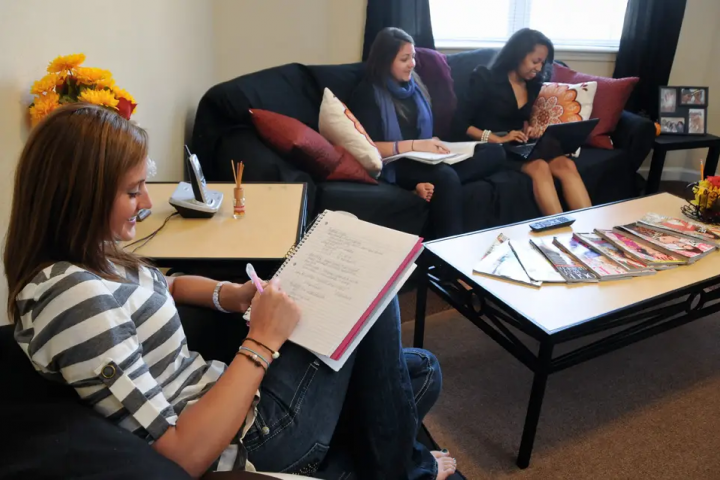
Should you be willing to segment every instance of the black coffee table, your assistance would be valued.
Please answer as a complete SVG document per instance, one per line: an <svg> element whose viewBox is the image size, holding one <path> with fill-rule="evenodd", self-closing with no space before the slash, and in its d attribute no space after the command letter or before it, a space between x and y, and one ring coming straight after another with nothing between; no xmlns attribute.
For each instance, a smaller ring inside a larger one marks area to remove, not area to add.
<svg viewBox="0 0 720 480"><path fill-rule="evenodd" d="M527 222L426 243L420 266L414 344L419 348L423 345L427 288L431 289L533 372L534 376L517 461L520 468L529 466L547 381L549 375L714 313L720 310L720 253L715 252L691 265L660 272L655 275L593 284L526 286L473 273L473 267L500 232L514 241L525 242L532 237ZM680 208L686 201L666 193L569 213L576 221L572 227L548 232L537 236L557 236L606 228L637 221L646 213L655 212L670 216L681 216Z"/></svg>
<svg viewBox="0 0 720 480"><path fill-rule="evenodd" d="M709 148L706 159L704 170L705 176L710 176L714 175L718 164L718 160L720 156L720 137L708 134L704 135L690 135L686 136L672 135L661 135L656 138L654 143L652 160L645 191L646 194L653 194L658 192L666 155L668 151L695 149L702 148Z"/></svg>

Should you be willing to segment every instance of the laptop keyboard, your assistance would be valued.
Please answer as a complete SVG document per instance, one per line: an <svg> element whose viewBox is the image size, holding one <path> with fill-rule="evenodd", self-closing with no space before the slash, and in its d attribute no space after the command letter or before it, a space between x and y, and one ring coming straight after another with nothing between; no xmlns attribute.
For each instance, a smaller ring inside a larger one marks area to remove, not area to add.
<svg viewBox="0 0 720 480"><path fill-rule="evenodd" d="M527 145L515 146L514 151L518 154L522 156L528 156L531 152L534 147L534 144L525 144Z"/></svg>

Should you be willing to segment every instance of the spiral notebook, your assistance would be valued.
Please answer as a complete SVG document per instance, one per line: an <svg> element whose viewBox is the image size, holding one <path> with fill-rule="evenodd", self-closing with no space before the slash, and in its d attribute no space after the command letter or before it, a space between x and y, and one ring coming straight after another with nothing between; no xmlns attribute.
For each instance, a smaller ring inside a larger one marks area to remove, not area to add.
<svg viewBox="0 0 720 480"><path fill-rule="evenodd" d="M414 262L423 249L422 238L359 220L347 214L327 210L320 214L298 245L293 248L275 276L281 280L281 287L298 305L302 313L300 321L289 340L309 350L334 369L339 370L362 338L410 275L415 266Z"/></svg>

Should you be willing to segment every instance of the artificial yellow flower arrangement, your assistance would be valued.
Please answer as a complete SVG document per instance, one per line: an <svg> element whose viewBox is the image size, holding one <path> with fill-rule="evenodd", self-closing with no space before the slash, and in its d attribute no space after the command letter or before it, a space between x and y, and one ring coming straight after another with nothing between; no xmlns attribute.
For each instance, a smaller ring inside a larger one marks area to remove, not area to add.
<svg viewBox="0 0 720 480"><path fill-rule="evenodd" d="M97 68L90 68L81 66L85 60L83 53L57 57L47 67L47 75L33 84L30 92L36 96L29 108L31 123L34 127L48 114L63 104L79 102L86 102L112 109L128 120L135 111L137 104L134 98L126 91L117 87L110 71Z"/></svg>

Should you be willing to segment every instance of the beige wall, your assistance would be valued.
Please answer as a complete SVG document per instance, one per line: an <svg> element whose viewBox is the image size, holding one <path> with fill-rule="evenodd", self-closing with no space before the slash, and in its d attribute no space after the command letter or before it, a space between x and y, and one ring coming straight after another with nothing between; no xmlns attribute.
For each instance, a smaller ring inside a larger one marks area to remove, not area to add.
<svg viewBox="0 0 720 480"><path fill-rule="evenodd" d="M217 81L222 81L255 71L292 62L308 64L326 64L355 62L361 59L366 0L213 0L214 24L214 49Z"/></svg>
<svg viewBox="0 0 720 480"><path fill-rule="evenodd" d="M58 55L80 52L87 54L86 65L105 68L112 71L118 84L130 92L140 102L134 119L149 131L151 139L150 154L158 165L158 180L179 180L182 175L182 148L189 122L200 97L213 83L212 11L204 1L190 0L126 0L121 3L78 0L49 1L45 0L0 0L0 44L3 50L0 65L0 176L0 239L5 237L12 191L12 173L27 135L26 108L30 100L29 89L33 81L42 77L47 63ZM0 323L6 322L5 307L7 289L4 274L0 264Z"/></svg>

